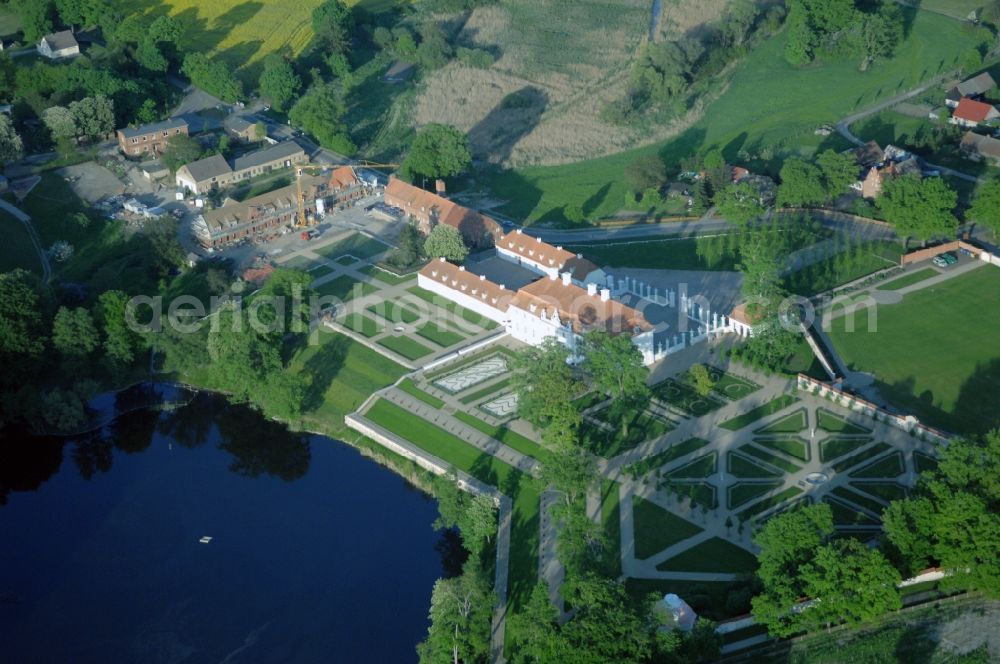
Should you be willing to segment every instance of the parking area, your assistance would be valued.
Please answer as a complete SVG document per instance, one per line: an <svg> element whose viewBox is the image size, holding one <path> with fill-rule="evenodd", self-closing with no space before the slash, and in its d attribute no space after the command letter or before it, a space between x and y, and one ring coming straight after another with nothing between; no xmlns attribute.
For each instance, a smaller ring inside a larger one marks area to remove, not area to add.
<svg viewBox="0 0 1000 664"><path fill-rule="evenodd" d="M91 161L58 169L56 173L65 179L80 198L91 204L126 193L127 186L118 176L103 165Z"/></svg>

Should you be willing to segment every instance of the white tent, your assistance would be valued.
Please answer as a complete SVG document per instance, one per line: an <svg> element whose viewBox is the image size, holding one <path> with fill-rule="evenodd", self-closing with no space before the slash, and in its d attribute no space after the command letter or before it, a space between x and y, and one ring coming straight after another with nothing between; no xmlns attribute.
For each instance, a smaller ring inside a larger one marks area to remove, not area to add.
<svg viewBox="0 0 1000 664"><path fill-rule="evenodd" d="M656 610L661 615L665 629L678 629L685 632L691 631L697 619L697 615L693 610L685 601L675 594L669 593L664 596L662 601L657 605Z"/></svg>

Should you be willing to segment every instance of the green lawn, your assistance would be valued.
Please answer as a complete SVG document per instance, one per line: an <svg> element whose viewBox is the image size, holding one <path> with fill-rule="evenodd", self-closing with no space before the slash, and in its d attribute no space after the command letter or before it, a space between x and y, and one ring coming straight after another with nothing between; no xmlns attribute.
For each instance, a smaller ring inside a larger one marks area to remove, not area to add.
<svg viewBox="0 0 1000 664"><path fill-rule="evenodd" d="M611 572L613 577L621 574L621 567L620 542L621 538L620 527L620 507L619 484L613 481L604 479L601 483L601 495L602 519L609 546L608 558L613 562Z"/></svg>
<svg viewBox="0 0 1000 664"><path fill-rule="evenodd" d="M851 486L860 491L870 494L888 502L905 498L907 494L906 488L901 485L894 482L859 481L850 483Z"/></svg>
<svg viewBox="0 0 1000 664"><path fill-rule="evenodd" d="M716 472L717 464L717 452L713 451L708 454L698 457L678 468L668 473L666 477L674 479L679 479L683 478L692 479L699 479L708 477Z"/></svg>
<svg viewBox="0 0 1000 664"><path fill-rule="evenodd" d="M420 336L443 348L455 345L465 340L465 336L444 328L438 324L433 322L429 322L416 329L416 333Z"/></svg>
<svg viewBox="0 0 1000 664"><path fill-rule="evenodd" d="M757 560L753 554L719 537L713 537L659 564L656 569L663 571L715 572L722 573L749 573L757 569Z"/></svg>
<svg viewBox="0 0 1000 664"><path fill-rule="evenodd" d="M745 483L742 482L731 485L728 489L728 501L727 506L731 510L749 501L765 494L781 486L782 481L766 481L768 482Z"/></svg>
<svg viewBox="0 0 1000 664"><path fill-rule="evenodd" d="M851 422L841 416L823 408L817 409L817 425L819 429L831 433L835 433L847 435L865 435L871 433L871 429L862 426Z"/></svg>
<svg viewBox="0 0 1000 664"><path fill-rule="evenodd" d="M808 462L811 458L810 446L809 442L801 438L796 437L776 438L758 438L753 439L756 444L769 449L785 453L804 462Z"/></svg>
<svg viewBox="0 0 1000 664"><path fill-rule="evenodd" d="M566 245L565 249L577 253L582 253L585 257L599 265L614 267L625 267L655 269L703 270L719 270L736 271L738 262L734 254L721 255L718 261L711 261L704 257L698 255L698 241L693 238L658 238L632 242L610 243L606 242Z"/></svg>
<svg viewBox="0 0 1000 664"><path fill-rule="evenodd" d="M699 438L691 438L675 444L663 451L640 461L630 466L625 470L631 475L637 478L678 458L708 445L709 441Z"/></svg>
<svg viewBox="0 0 1000 664"><path fill-rule="evenodd" d="M624 434L619 423L608 422L613 430L607 431L585 421L580 428L580 437L586 447L594 453L606 458L612 457L622 453L644 442L661 436L673 429L673 425L659 418L638 411L631 414L627 432ZM607 408L593 414L598 418L607 412Z"/></svg>
<svg viewBox="0 0 1000 664"><path fill-rule="evenodd" d="M803 408L786 415L766 426L755 430L754 434L788 434L797 433L807 427L807 418L805 409Z"/></svg>
<svg viewBox="0 0 1000 664"><path fill-rule="evenodd" d="M935 276L941 273L932 268L924 268L901 277L882 284L878 286L878 290L898 290Z"/></svg>
<svg viewBox="0 0 1000 664"><path fill-rule="evenodd" d="M702 528L681 518L642 498L633 495L633 514L635 537L635 556L639 559L647 558L664 549L680 542L701 532Z"/></svg>
<svg viewBox="0 0 1000 664"><path fill-rule="evenodd" d="M701 396L690 385L671 379L667 379L653 388L653 393L656 398L696 417L701 417L723 406L723 402L713 395Z"/></svg>
<svg viewBox="0 0 1000 664"><path fill-rule="evenodd" d="M369 306L367 310L393 323L403 323L410 324L420 319L420 314L415 311L414 308L402 305L393 301L385 300L376 304Z"/></svg>
<svg viewBox="0 0 1000 664"><path fill-rule="evenodd" d="M409 337L405 336L388 336L379 340L378 344L392 351L409 360L415 360L425 356L433 352L432 350Z"/></svg>
<svg viewBox="0 0 1000 664"><path fill-rule="evenodd" d="M852 490L846 487L836 487L831 492L832 495L843 499L860 507L867 509L877 515L880 515L885 506L881 503L865 495Z"/></svg>
<svg viewBox="0 0 1000 664"><path fill-rule="evenodd" d="M938 466L938 461L934 457L915 451L913 455L914 460L917 471L921 473L936 470Z"/></svg>
<svg viewBox="0 0 1000 664"><path fill-rule="evenodd" d="M810 296L823 292L881 270L898 264L903 251L902 245L898 242L878 241L871 244L846 250L836 255L814 263L785 277L784 284L789 291L798 295ZM858 252L852 256L852 252Z"/></svg>
<svg viewBox="0 0 1000 664"><path fill-rule="evenodd" d="M346 266L352 265L359 261L358 259L352 256L346 255L345 256L341 256L335 259L334 262Z"/></svg>
<svg viewBox="0 0 1000 664"><path fill-rule="evenodd" d="M318 249L314 249L314 253L332 260L336 260L346 255L361 259L367 259L387 250L389 247L381 242L358 233L354 233L345 238Z"/></svg>
<svg viewBox="0 0 1000 664"><path fill-rule="evenodd" d="M716 489L714 485L706 482L698 482L666 480L660 486L666 487L675 494L689 498L694 505L702 506L706 509L714 509L718 506L716 495Z"/></svg>
<svg viewBox="0 0 1000 664"><path fill-rule="evenodd" d="M378 400L365 415L373 422L398 435L455 467L466 472L487 484L498 487L513 500L509 593L513 608L517 610L523 605L537 581L540 496L530 477L499 460L478 450L450 433L387 401Z"/></svg>
<svg viewBox="0 0 1000 664"><path fill-rule="evenodd" d="M713 391L718 394L734 401L741 399L760 389L760 386L753 382L743 378L723 371L714 367L709 367L710 372L715 382L713 386Z"/></svg>
<svg viewBox="0 0 1000 664"><path fill-rule="evenodd" d="M739 518L744 521L749 519L800 494L803 492L799 487L790 487L773 496L761 500L745 510L739 513Z"/></svg>
<svg viewBox="0 0 1000 664"><path fill-rule="evenodd" d="M368 317L358 313L353 313L346 316L342 322L345 327L364 336L369 338L377 334L380 330L378 325L375 321Z"/></svg>
<svg viewBox="0 0 1000 664"><path fill-rule="evenodd" d="M758 478L780 477L781 473L762 466L751 460L741 455L730 452L727 455L727 471L736 477L753 479Z"/></svg>
<svg viewBox="0 0 1000 664"><path fill-rule="evenodd" d="M542 462L548 461L551 457L551 453L546 449L534 441L503 425L494 426L470 414L458 411L454 414L455 418L491 437L501 442L524 455L534 458Z"/></svg>
<svg viewBox="0 0 1000 664"><path fill-rule="evenodd" d="M436 409L441 409L445 404L445 402L419 388L411 378L406 378L399 383L397 387L401 390Z"/></svg>
<svg viewBox="0 0 1000 664"><path fill-rule="evenodd" d="M872 438L845 438L835 437L824 440L820 443L820 458L821 462L827 462L849 453L871 442Z"/></svg>
<svg viewBox="0 0 1000 664"><path fill-rule="evenodd" d="M501 211L529 223L547 219L562 220L562 210L569 204L581 205L591 219L609 215L621 208L625 193L623 174L626 166L642 154L660 153L673 167L682 158L716 145L732 160L741 148L782 147L789 152L798 152L798 144L817 145L813 131L822 123L833 123L855 111L914 86L937 73L953 69L971 46L965 26L927 12L905 11L913 20L907 39L895 49L893 58L878 62L866 72L859 71L857 57L799 68L788 64L783 57L787 31L755 48L736 68L726 92L708 106L701 120L677 137L664 143L568 165L524 168L492 173L486 178L493 195L508 202ZM841 142L831 136L824 143L838 148Z"/></svg>
<svg viewBox="0 0 1000 664"><path fill-rule="evenodd" d="M779 468L789 473L797 472L801 467L783 457L774 454L750 444L746 444L737 449L742 454L755 457L777 468Z"/></svg>
<svg viewBox="0 0 1000 664"><path fill-rule="evenodd" d="M834 345L851 369L874 373L878 392L895 406L918 417L922 422L960 433L981 433L1000 425L1000 410L992 406L1000 402L1000 346L996 343L1000 320L1000 269L984 266L969 273L906 295L902 303L877 307L877 320L867 308L854 314L854 332L847 331L849 315L833 319L830 336Z"/></svg>
<svg viewBox="0 0 1000 664"><path fill-rule="evenodd" d="M832 467L836 472L842 472L846 470L884 453L892 449L890 445L884 442L880 442L863 451L850 457L847 457L833 464Z"/></svg>
<svg viewBox="0 0 1000 664"><path fill-rule="evenodd" d="M303 418L306 423L328 426L334 422L339 428L344 416L356 410L370 394L398 380L407 371L404 367L342 334L321 331L318 346L308 346L295 355L290 365L290 370L305 373L309 381L303 408Z"/></svg>
<svg viewBox="0 0 1000 664"><path fill-rule="evenodd" d="M752 410L719 424L722 427L734 431L741 429L767 416L778 412L790 406L798 401L796 397L786 394L784 394Z"/></svg>
<svg viewBox="0 0 1000 664"><path fill-rule="evenodd" d="M904 466L901 452L898 451L890 455L851 473L851 477L867 478L896 477L904 472Z"/></svg>
<svg viewBox="0 0 1000 664"><path fill-rule="evenodd" d="M18 268L29 270L41 276L41 265L27 230L21 222L5 211L0 210L0 230L4 239L0 252L0 272L6 272Z"/></svg>
<svg viewBox="0 0 1000 664"><path fill-rule="evenodd" d="M416 274L398 275L383 268L373 265L367 265L359 270L363 273L389 285L395 285L416 279Z"/></svg>
<svg viewBox="0 0 1000 664"><path fill-rule="evenodd" d="M333 296L344 302L376 292L378 289L370 284L358 281L347 275L343 275L314 288L317 294L324 296Z"/></svg>
<svg viewBox="0 0 1000 664"><path fill-rule="evenodd" d="M823 498L823 502L830 506L833 517L833 522L835 526L843 526L848 527L853 526L878 525L878 520L865 513L859 511L839 501L828 496Z"/></svg>

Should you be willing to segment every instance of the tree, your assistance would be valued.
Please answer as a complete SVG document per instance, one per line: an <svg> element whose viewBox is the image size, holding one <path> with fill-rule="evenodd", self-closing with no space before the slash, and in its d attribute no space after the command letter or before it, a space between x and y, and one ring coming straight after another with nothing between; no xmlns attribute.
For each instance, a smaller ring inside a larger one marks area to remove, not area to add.
<svg viewBox="0 0 1000 664"><path fill-rule="evenodd" d="M316 7L312 13L312 22L313 32L317 41L328 51L345 52L349 49L351 33L353 22L350 8L341 0L325 0L322 4Z"/></svg>
<svg viewBox="0 0 1000 664"><path fill-rule="evenodd" d="M648 368L644 366L642 355L632 342L631 337L626 333L612 335L602 330L595 330L587 333L583 338L582 347L583 362L582 367L598 390L611 395L613 401L612 406L614 414L620 417L622 434L627 437L629 424L634 410L638 405L648 401L650 394L646 381L648 374Z"/></svg>
<svg viewBox="0 0 1000 664"><path fill-rule="evenodd" d="M653 187L658 188L666 181L666 168L664 162L658 155L648 154L636 158L625 167L624 176L626 185L634 192L640 192Z"/></svg>
<svg viewBox="0 0 1000 664"><path fill-rule="evenodd" d="M596 463L592 455L578 446L565 442L553 446L551 459L542 465L540 475L543 482L563 494L566 505L572 505L584 495L589 487L597 477Z"/></svg>
<svg viewBox="0 0 1000 664"><path fill-rule="evenodd" d="M569 204L565 206L563 214L567 221L576 224L582 223L585 219L585 214L581 206L577 204Z"/></svg>
<svg viewBox="0 0 1000 664"><path fill-rule="evenodd" d="M54 139L68 139L75 138L78 134L75 120L72 112L68 108L61 106L53 106L46 109L42 112L41 119L48 129Z"/></svg>
<svg viewBox="0 0 1000 664"><path fill-rule="evenodd" d="M615 580L607 579L588 574L582 579L570 580L563 585L563 593L568 603L576 609L574 617L562 627L561 632L565 645L564 653L565 661L583 664L595 664L609 662L643 662L652 654L654 630L657 626L650 616L634 609L623 585Z"/></svg>
<svg viewBox="0 0 1000 664"><path fill-rule="evenodd" d="M826 150L817 156L816 163L822 173L823 183L825 190L825 200L832 200L847 190L858 178L858 167L852 155L838 152L831 150Z"/></svg>
<svg viewBox="0 0 1000 664"><path fill-rule="evenodd" d="M102 0L55 0L55 8L63 24L70 26L85 27L97 24L106 10L106 3Z"/></svg>
<svg viewBox="0 0 1000 664"><path fill-rule="evenodd" d="M688 378L697 393L703 397L708 397L714 389L715 383L708 368L703 364L695 364L688 371Z"/></svg>
<svg viewBox="0 0 1000 664"><path fill-rule="evenodd" d="M479 557L486 543L490 541L497 530L496 505L492 496L480 494L472 495L459 489L456 476L440 476L435 482L435 495L438 499L439 515L433 525L435 529L458 528L462 538L463 544L473 557Z"/></svg>
<svg viewBox="0 0 1000 664"><path fill-rule="evenodd" d="M935 564L948 569L952 573L941 581L944 587L979 590L993 597L1000 597L1000 476L1000 430L994 430L979 438L963 438L950 440L948 445L937 449L940 458L938 468L922 476L915 496L909 499L892 502L883 515L886 535L908 572L916 571Z"/></svg>
<svg viewBox="0 0 1000 664"><path fill-rule="evenodd" d="M126 365L132 362L141 344L141 338L138 333L129 327L126 315L127 304L129 299L124 292L117 290L110 290L101 294L98 299L98 317L104 333L104 348L109 358L114 362L121 365Z"/></svg>
<svg viewBox="0 0 1000 664"><path fill-rule="evenodd" d="M53 6L51 0L13 0L10 4L12 8L18 15L25 41L32 44L36 43L44 36L53 32L54 27L53 18Z"/></svg>
<svg viewBox="0 0 1000 664"><path fill-rule="evenodd" d="M807 608L788 617L788 622L794 625L794 631L807 630L842 622L853 624L871 620L901 607L900 593L897 587L902 578L879 551L870 549L855 539L846 539L819 547L810 560L803 564L800 571L805 596L814 601Z"/></svg>
<svg viewBox="0 0 1000 664"><path fill-rule="evenodd" d="M346 125L342 120L347 110L335 84L321 84L312 86L294 105L288 114L291 122L301 127L308 133L315 137L320 144L335 151L346 154L353 153L356 148L349 138Z"/></svg>
<svg viewBox="0 0 1000 664"><path fill-rule="evenodd" d="M229 67L222 60L213 60L201 53L191 53L185 56L181 70L188 77L194 85L225 101L236 102L243 94L242 84Z"/></svg>
<svg viewBox="0 0 1000 664"><path fill-rule="evenodd" d="M742 293L746 299L746 309L753 322L753 333L746 347L747 353L769 367L776 367L785 358L793 353L798 339L797 334L787 327L782 316L781 305L786 293L781 284L781 262L778 256L777 247L765 234L755 234L740 250L742 261L739 267L743 277Z"/></svg>
<svg viewBox="0 0 1000 664"><path fill-rule="evenodd" d="M782 166L780 173L780 183L777 195L777 204L782 207L806 207L820 204L828 198L827 192L824 186L821 169L817 166L809 163L799 157L793 157L786 160Z"/></svg>
<svg viewBox="0 0 1000 664"><path fill-rule="evenodd" d="M53 323L52 339L54 347L64 355L80 357L88 355L100 345L99 335L90 313L87 309L80 307L73 309L65 307L60 307L56 314Z"/></svg>
<svg viewBox="0 0 1000 664"><path fill-rule="evenodd" d="M959 224L953 212L957 204L957 194L940 178L931 178L921 179L918 175L909 174L886 181L876 204L888 222L894 225L898 235L903 238L914 237L923 242L937 236L951 236Z"/></svg>
<svg viewBox="0 0 1000 664"><path fill-rule="evenodd" d="M549 591L547 583L539 582L534 587L528 601L520 612L510 615L507 620L507 627L513 647L510 654L512 664L532 664L559 661L559 655L562 649L558 623L558 611L549 598Z"/></svg>
<svg viewBox="0 0 1000 664"><path fill-rule="evenodd" d="M414 224L406 224L401 230L397 239L396 248L389 254L387 261L392 265L401 269L405 269L425 259L424 244L424 237Z"/></svg>
<svg viewBox="0 0 1000 664"><path fill-rule="evenodd" d="M69 110L73 118L78 136L93 138L101 137L114 131L115 125L114 107L112 101L103 95L98 95L93 97L86 97L78 101L70 103Z"/></svg>
<svg viewBox="0 0 1000 664"><path fill-rule="evenodd" d="M202 153L202 147L196 139L186 134L176 134L167 139L161 158L163 164L174 173L182 166L198 159Z"/></svg>
<svg viewBox="0 0 1000 664"><path fill-rule="evenodd" d="M443 257L452 262L459 263L465 259L469 252L468 248L465 243L459 230L447 224L438 223L431 231L424 243L424 249L427 256L432 258Z"/></svg>
<svg viewBox="0 0 1000 664"><path fill-rule="evenodd" d="M763 586L763 592L752 599L752 610L755 620L767 626L770 633L778 636L793 633L796 629L789 611L805 593L805 584L801 576L801 568L812 559L815 553L834 533L832 513L829 505L822 503L784 512L768 520L754 539L761 550L757 557L759 565L757 574Z"/></svg>
<svg viewBox="0 0 1000 664"><path fill-rule="evenodd" d="M179 240L179 223L173 216L164 216L146 220L143 226L143 230L146 237L150 242L156 259L156 266L161 276L165 276L173 270L184 265L186 253Z"/></svg>
<svg viewBox="0 0 1000 664"><path fill-rule="evenodd" d="M300 89L302 84L301 80L295 72L290 63L284 58L276 54L272 54L265 59L263 71L260 78L259 85L261 94L269 98L272 107L279 111L285 111Z"/></svg>
<svg viewBox="0 0 1000 664"><path fill-rule="evenodd" d="M760 199L760 192L748 182L738 182L728 186L715 196L714 202L720 215L731 221L741 225L745 225L764 214L765 208Z"/></svg>
<svg viewBox="0 0 1000 664"><path fill-rule="evenodd" d="M445 125L431 123L419 131L402 166L402 172L412 179L416 176L431 178L451 177L463 172L471 163L471 157L466 136L456 129Z"/></svg>
<svg viewBox="0 0 1000 664"><path fill-rule="evenodd" d="M18 160L22 156L23 150L23 144L21 138L17 133L8 114L0 114L0 163L7 163Z"/></svg>
<svg viewBox="0 0 1000 664"><path fill-rule="evenodd" d="M420 664L453 664L485 661L489 648L493 609L496 599L488 584L479 571L467 565L461 576L448 579L440 579L435 583L432 593L430 611L431 624L426 639L417 646Z"/></svg>
<svg viewBox="0 0 1000 664"><path fill-rule="evenodd" d="M34 358L41 354L45 344L39 294L35 290L35 279L30 273L22 269L16 269L0 274L0 358L5 369L15 363L14 357Z"/></svg>
<svg viewBox="0 0 1000 664"><path fill-rule="evenodd" d="M526 348L511 360L512 386L518 397L518 414L537 430L541 430L545 442L553 446L568 445L574 442L577 429L583 419L571 400L581 391L582 385L574 378L572 370L568 363L569 351L566 346L551 338L546 338L541 345Z"/></svg>
<svg viewBox="0 0 1000 664"><path fill-rule="evenodd" d="M860 67L860 71L866 71L871 64L876 58L890 55L895 48L903 40L903 17L900 8L892 2L883 2L877 12L863 14L855 27L857 49L864 57Z"/></svg>
<svg viewBox="0 0 1000 664"><path fill-rule="evenodd" d="M421 41L416 51L416 63L429 70L436 69L444 66L452 56L452 49L443 30L433 21L427 21L421 27Z"/></svg>
<svg viewBox="0 0 1000 664"><path fill-rule="evenodd" d="M993 231L995 237L1000 236L1000 180L993 179L983 184L978 188L972 205L966 213L966 218L985 225Z"/></svg>

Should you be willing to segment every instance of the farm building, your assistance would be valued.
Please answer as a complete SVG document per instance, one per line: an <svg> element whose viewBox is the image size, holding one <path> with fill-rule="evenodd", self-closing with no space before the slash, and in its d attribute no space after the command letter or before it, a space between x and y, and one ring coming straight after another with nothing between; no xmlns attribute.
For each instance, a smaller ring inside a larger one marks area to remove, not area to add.
<svg viewBox="0 0 1000 664"><path fill-rule="evenodd" d="M72 57L80 54L80 46L72 31L68 30L64 30L59 32L47 35L42 38L37 46L38 53L44 57L55 60L63 58Z"/></svg>
<svg viewBox="0 0 1000 664"><path fill-rule="evenodd" d="M132 127L127 127L117 130L116 134L121 151L128 156L139 156L147 153L159 154L163 152L169 137L176 135L189 133L189 125L184 119L174 118L165 121Z"/></svg>
<svg viewBox="0 0 1000 664"><path fill-rule="evenodd" d="M985 159L991 161L996 165L1000 166L1000 140L990 136L982 135L969 131L963 137L960 144L961 149L964 155L970 159L977 161Z"/></svg>
<svg viewBox="0 0 1000 664"><path fill-rule="evenodd" d="M492 219L475 211L460 205L446 198L410 184L391 176L383 194L386 205L398 208L416 221L421 231L427 234L439 222L453 227L460 231L465 241L471 248L491 247L502 233L500 225Z"/></svg>
<svg viewBox="0 0 1000 664"><path fill-rule="evenodd" d="M950 122L957 125L970 128L976 127L984 123L991 123L1000 117L1000 112L992 105L969 98L962 98L954 110Z"/></svg>
<svg viewBox="0 0 1000 664"><path fill-rule="evenodd" d="M988 92L997 86L992 76L986 71L981 74L962 82L947 91L945 101L946 105L951 108L956 108L964 97L979 100Z"/></svg>
<svg viewBox="0 0 1000 664"><path fill-rule="evenodd" d="M186 165L177 170L176 184L196 194L202 193L260 175L265 174L273 170L307 162L308 158L303 148L293 141L286 141L247 154L228 162L218 154Z"/></svg>
<svg viewBox="0 0 1000 664"><path fill-rule="evenodd" d="M257 124L253 121L243 116L233 115L227 117L224 123L225 129L228 135L242 142L255 142L263 139L264 137L258 135Z"/></svg>

